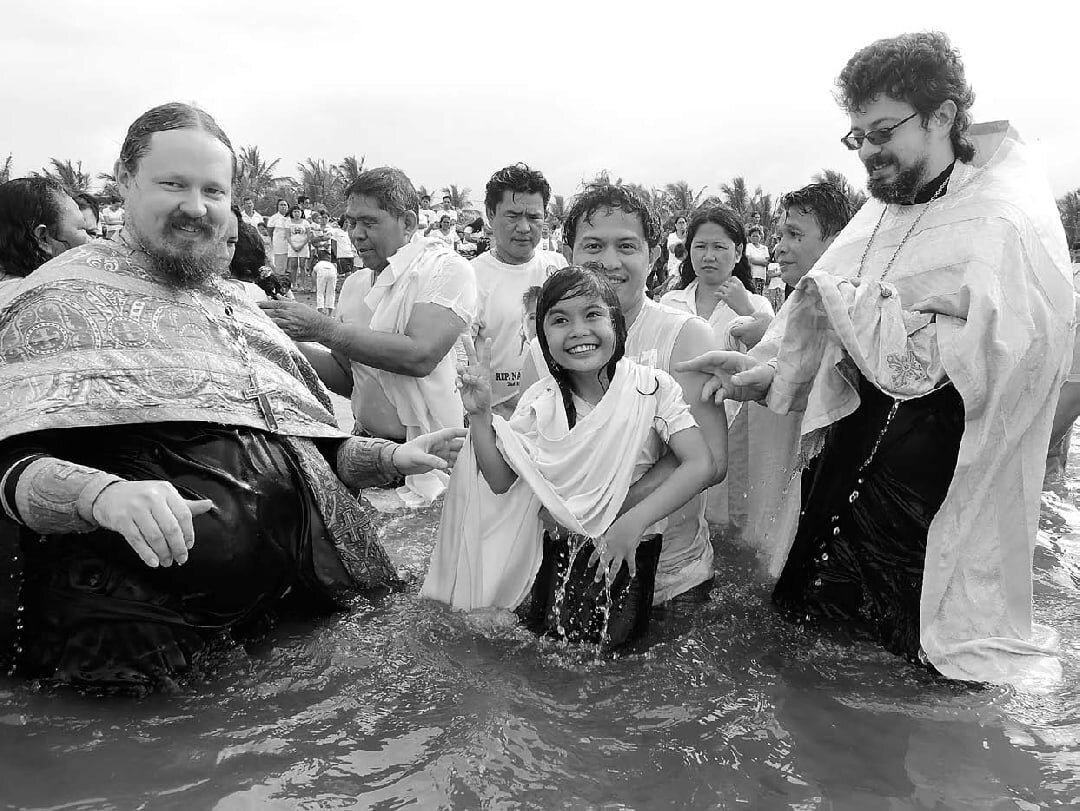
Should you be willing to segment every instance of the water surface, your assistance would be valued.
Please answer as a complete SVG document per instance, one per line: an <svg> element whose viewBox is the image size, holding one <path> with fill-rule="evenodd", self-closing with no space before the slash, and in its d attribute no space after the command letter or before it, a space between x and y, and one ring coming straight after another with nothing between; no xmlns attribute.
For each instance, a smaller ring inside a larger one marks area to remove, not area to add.
<svg viewBox="0 0 1080 811"><path fill-rule="evenodd" d="M977 689L945 683L863 641L832 638L791 626L775 616L752 554L716 539L718 577L709 604L659 617L643 651L607 661L524 633L498 615L467 619L416 597L417 585L383 603L317 623L281 626L265 646L231 655L213 675L180 694L139 699L95 698L0 680L0 808L101 809L485 808L1020 809L1068 807L1080 796L1080 527L1078 471L1073 466L1065 486L1044 495L1035 587L1037 619L1061 631L1065 682L1048 694L1030 694L1004 688ZM433 544L436 512L392 513L384 529L387 549L410 577L420 578Z"/></svg>

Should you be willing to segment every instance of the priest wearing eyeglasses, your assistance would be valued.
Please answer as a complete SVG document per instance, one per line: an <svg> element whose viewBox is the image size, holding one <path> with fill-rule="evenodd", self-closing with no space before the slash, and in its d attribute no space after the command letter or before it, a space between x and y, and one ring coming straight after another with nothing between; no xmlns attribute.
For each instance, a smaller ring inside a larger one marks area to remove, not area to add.
<svg viewBox="0 0 1080 811"><path fill-rule="evenodd" d="M1059 678L1054 632L1033 622L1031 574L1043 467L1055 401L1071 357L1072 285L1064 236L1050 189L1027 149L1006 122L971 126L973 97L960 58L942 33L918 33L875 42L853 55L837 81L851 129L841 142L863 160L871 197L792 293L761 342L749 354L709 352L684 367L713 372L709 394L764 403L778 413L803 412L800 447L774 492L801 499L800 509L776 510L793 521L774 523L762 541L778 577L772 600L795 621L867 635L889 650L953 679L1016 683Z"/></svg>
<svg viewBox="0 0 1080 811"><path fill-rule="evenodd" d="M235 163L229 140L208 113L185 104L166 104L144 113L129 128L116 169L128 217L116 240L93 242L60 255L4 291L7 304L0 313L0 658L3 672L51 681L139 691L174 684L218 646L264 632L281 613L323 614L401 585L394 567L376 539L372 518L351 490L450 466L465 431L451 428L404 443L347 436L338 428L327 391L292 341L220 273Z"/></svg>

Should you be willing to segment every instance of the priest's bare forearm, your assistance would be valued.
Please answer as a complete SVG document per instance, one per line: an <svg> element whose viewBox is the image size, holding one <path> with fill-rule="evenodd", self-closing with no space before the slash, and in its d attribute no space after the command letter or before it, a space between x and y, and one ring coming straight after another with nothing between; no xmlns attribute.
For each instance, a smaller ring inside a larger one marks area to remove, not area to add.
<svg viewBox="0 0 1080 811"><path fill-rule="evenodd" d="M320 343L351 360L382 370L414 377L424 377L431 373L440 360L446 355L465 328L465 323L449 309L434 305L416 305L403 333L381 332L353 324L347 324L331 319L322 320L318 338Z"/></svg>
<svg viewBox="0 0 1080 811"><path fill-rule="evenodd" d="M333 352L320 344L309 342L297 342L297 346L315 370L324 385L334 393L346 398L351 397L353 386L353 378L349 367L348 360L341 355Z"/></svg>

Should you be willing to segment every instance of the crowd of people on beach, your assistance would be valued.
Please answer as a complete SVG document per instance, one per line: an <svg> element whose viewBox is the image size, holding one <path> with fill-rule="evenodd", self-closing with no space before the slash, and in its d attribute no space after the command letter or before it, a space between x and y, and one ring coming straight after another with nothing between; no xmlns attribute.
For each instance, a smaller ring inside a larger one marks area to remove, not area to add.
<svg viewBox="0 0 1080 811"><path fill-rule="evenodd" d="M264 632L282 614L333 612L407 585L376 538L380 516L358 496L363 487L390 487L407 509L441 505L437 539L419 595L459 610L508 609L536 631L616 649L647 634L651 614L710 599L714 557L736 538L758 549L779 611L796 623L847 629L916 664L958 681L1016 682L1059 675L1054 632L1032 620L1031 570L1044 460L1080 410L1080 371L1071 366L1075 319L1071 258L1047 181L1008 124L974 125L964 65L943 34L918 32L876 42L858 51L839 73L838 94L851 126L841 140L866 166L871 197L856 213L841 188L817 181L782 195L776 233L719 205L678 213L666 228L631 186L607 182L585 185L560 222L550 218L551 186L540 169L516 162L492 173L480 217L461 217L445 196L436 210L400 168L364 170L346 190L343 213L301 197L266 216L230 194L236 164L230 140L207 111L176 102L149 109L128 128L115 171L122 198L105 206L38 176L0 184L0 663L13 675L118 689L163 687L191 672L209 649ZM329 393L349 398L355 425L341 429Z"/></svg>

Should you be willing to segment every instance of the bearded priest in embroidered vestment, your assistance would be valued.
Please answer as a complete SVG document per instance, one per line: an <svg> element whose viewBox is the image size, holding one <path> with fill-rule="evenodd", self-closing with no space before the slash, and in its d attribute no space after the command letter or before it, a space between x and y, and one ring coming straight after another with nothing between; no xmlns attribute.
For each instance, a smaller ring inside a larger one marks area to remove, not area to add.
<svg viewBox="0 0 1080 811"><path fill-rule="evenodd" d="M959 58L942 34L920 33L877 42L854 55L840 76L839 87L852 127L843 141L866 165L871 198L801 281L758 346L747 355L715 352L691 362L716 374L714 386L729 397L760 400L779 413L803 412L800 457L778 476L775 493L802 500L796 526L773 526L762 539L778 579L772 598L794 620L868 634L887 649L960 680L1020 683L1058 678L1054 632L1032 621L1032 567L1042 476L1054 405L1071 357L1072 287L1064 236L1049 187L1030 153L1007 123L969 126L972 97Z"/></svg>
<svg viewBox="0 0 1080 811"><path fill-rule="evenodd" d="M228 139L209 115L188 105L167 104L144 113L129 129L116 170L129 219L115 241L95 241L61 256L0 291L0 577L0 659L7 672L61 682L139 690L168 685L191 671L216 644L260 632L285 610L312 614L347 608L356 599L399 586L395 569L377 541L370 518L350 490L449 465L464 431L443 431L403 445L349 436L337 427L328 393L294 344L234 284L220 277L234 161Z"/></svg>

